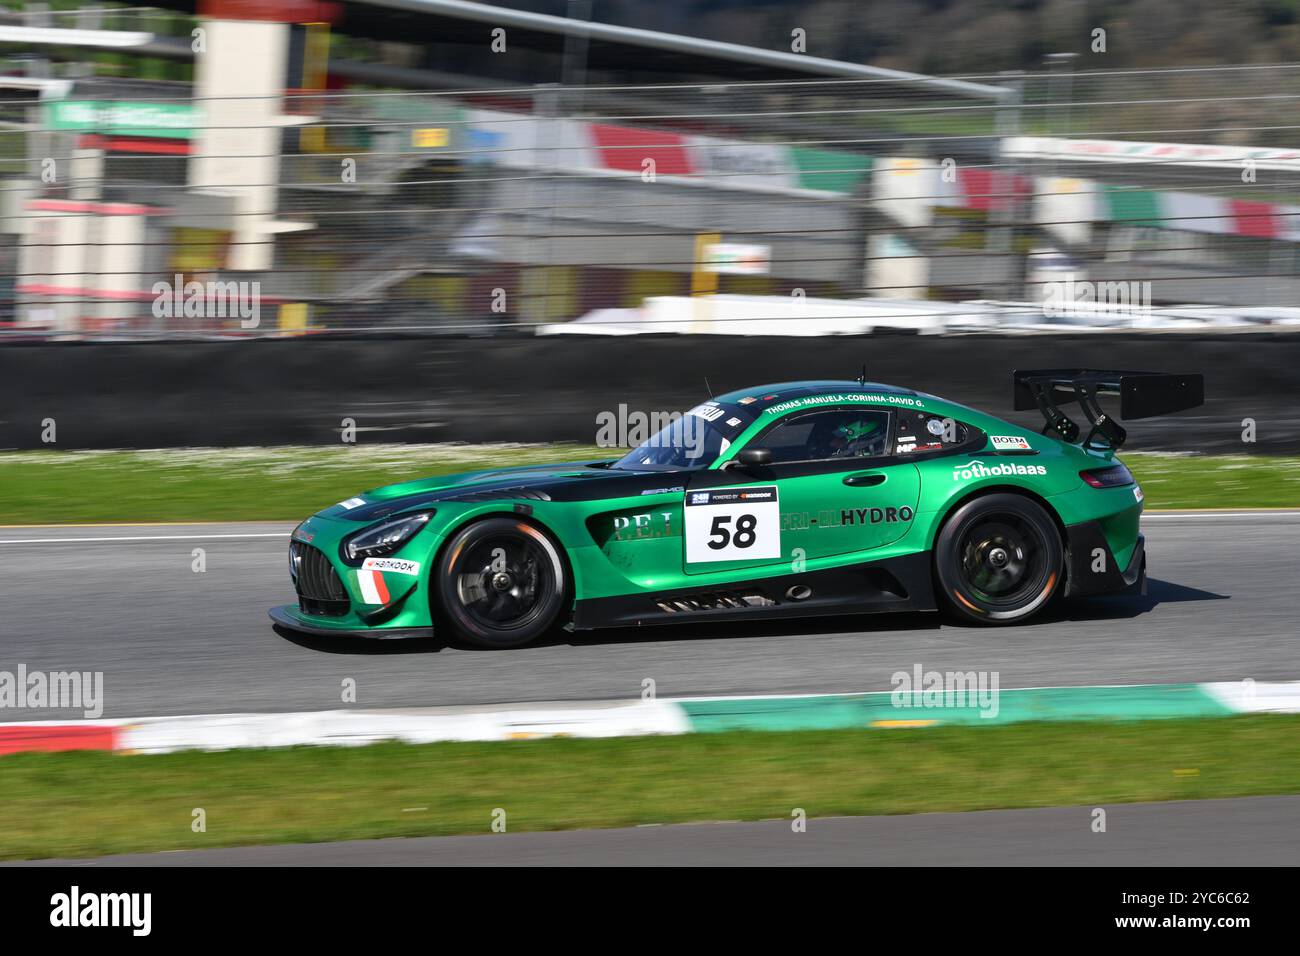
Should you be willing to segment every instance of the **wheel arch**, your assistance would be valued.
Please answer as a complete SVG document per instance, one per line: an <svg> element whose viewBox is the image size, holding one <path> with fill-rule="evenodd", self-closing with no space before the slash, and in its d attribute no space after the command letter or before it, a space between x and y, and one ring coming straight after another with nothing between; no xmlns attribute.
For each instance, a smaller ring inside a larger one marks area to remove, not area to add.
<svg viewBox="0 0 1300 956"><path fill-rule="evenodd" d="M443 557L451 543L466 527L487 520L501 518L512 519L532 527L545 536L556 551L566 576L564 611L566 615L572 614L577 588L574 566L561 539L554 529L531 513L524 514L514 510L493 509L485 511L476 511L462 516L444 529L442 540L432 553L429 562L429 571L426 587L429 593L433 594L433 576L441 566Z"/></svg>
<svg viewBox="0 0 1300 956"><path fill-rule="evenodd" d="M929 550L933 549L943 528L955 512L972 500L997 494L1015 494L1033 501L1042 507L1051 518L1060 534L1063 545L1068 547L1068 531L1057 510L1046 497L1022 486L1010 484L994 484L979 487L949 501L942 510L941 517L932 524L932 534L929 543Z"/></svg>

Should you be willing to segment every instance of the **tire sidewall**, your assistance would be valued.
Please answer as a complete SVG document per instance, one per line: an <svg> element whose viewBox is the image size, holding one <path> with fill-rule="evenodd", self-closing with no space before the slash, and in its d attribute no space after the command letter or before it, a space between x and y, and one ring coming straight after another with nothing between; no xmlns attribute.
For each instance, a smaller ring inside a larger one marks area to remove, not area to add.
<svg viewBox="0 0 1300 956"><path fill-rule="evenodd" d="M1064 568L1064 549L1061 535L1055 523L1042 506L1024 496L1006 493L994 493L975 498L962 505L948 518L937 537L934 549L934 565L937 586L948 608L960 619L990 625L1009 625L1025 621L1047 606L1060 587ZM1012 513L1033 524L1046 541L1046 585L1034 596L1013 610L990 611L980 606L979 598L966 588L960 568L959 544L965 531L983 517L997 513Z"/></svg>
<svg viewBox="0 0 1300 956"><path fill-rule="evenodd" d="M557 621L567 599L569 584L565 565L558 547L549 535L536 526L512 516L483 518L465 525L449 539L436 565L431 590L433 617L462 641L478 647L503 649L523 646L550 631ZM499 630L487 628L466 612L461 604L456 585L457 563L480 538L502 534L526 536L542 550L548 560L552 577L552 587L539 612L527 623L518 627Z"/></svg>

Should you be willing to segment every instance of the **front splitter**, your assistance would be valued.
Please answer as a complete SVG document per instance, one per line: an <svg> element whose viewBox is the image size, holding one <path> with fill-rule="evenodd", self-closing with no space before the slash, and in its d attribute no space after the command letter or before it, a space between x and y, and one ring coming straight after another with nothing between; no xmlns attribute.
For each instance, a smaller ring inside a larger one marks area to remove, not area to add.
<svg viewBox="0 0 1300 956"><path fill-rule="evenodd" d="M428 639L433 637L434 631L432 627L384 628L347 628L326 625L303 619L294 605L285 605L269 609L268 614L274 624L292 630L314 636L322 636L369 639L374 640L418 639Z"/></svg>

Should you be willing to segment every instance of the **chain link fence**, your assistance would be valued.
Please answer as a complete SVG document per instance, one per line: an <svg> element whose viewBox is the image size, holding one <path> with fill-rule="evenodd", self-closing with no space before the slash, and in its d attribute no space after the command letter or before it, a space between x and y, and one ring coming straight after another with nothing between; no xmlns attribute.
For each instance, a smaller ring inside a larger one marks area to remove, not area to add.
<svg viewBox="0 0 1300 956"><path fill-rule="evenodd" d="M0 319L8 337L298 335L320 333L534 334L581 318L592 331L774 331L772 323L828 332L897 327L997 329L1009 323L1044 324L1044 289L1054 284L1126 284L1146 306L1199 321L1294 323L1289 307L1300 300L1300 122L1300 65L1078 73L1063 61L1040 73L960 77L961 85L844 80L623 87L555 86L447 92L291 92L267 104L196 99L185 82L95 79L51 99L0 89ZM277 148L251 152L243 142L273 122Z"/></svg>

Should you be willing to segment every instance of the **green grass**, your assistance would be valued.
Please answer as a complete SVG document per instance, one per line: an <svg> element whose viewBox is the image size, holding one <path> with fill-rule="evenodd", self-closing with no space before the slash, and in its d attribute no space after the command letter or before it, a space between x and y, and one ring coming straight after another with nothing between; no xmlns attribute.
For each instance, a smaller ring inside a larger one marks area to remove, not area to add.
<svg viewBox="0 0 1300 956"><path fill-rule="evenodd" d="M1229 456L1201 456L1186 454L1137 453L1120 455L1142 485L1147 509L1212 508L1230 509L1245 508L1284 508L1300 506L1300 458L1237 455Z"/></svg>
<svg viewBox="0 0 1300 956"><path fill-rule="evenodd" d="M48 451L0 453L0 524L160 521L297 520L364 490L417 477L495 467L611 457L611 450L579 445L475 445L433 444L83 452ZM1140 453L1123 456L1143 485L1148 508L1291 507L1300 505L1300 459L1253 456L1202 456Z"/></svg>
<svg viewBox="0 0 1300 956"><path fill-rule="evenodd" d="M142 756L99 753L19 754L0 758L0 858L54 857L221 846L447 834L487 834L494 809L505 809L509 832L718 820L788 819L796 807L810 816L890 814L1300 793L1300 716L1258 716L1104 724L1028 723L997 727L888 731L742 732L661 737L412 745L389 743L357 748L299 748ZM195 807L206 811L206 833L190 830Z"/></svg>
<svg viewBox="0 0 1300 956"><path fill-rule="evenodd" d="M429 445L383 445L123 451L48 451L0 453L0 524L163 521L298 520L367 489L420 477L498 467L614 457L611 450L577 445L508 444L482 445L433 444Z"/></svg>

